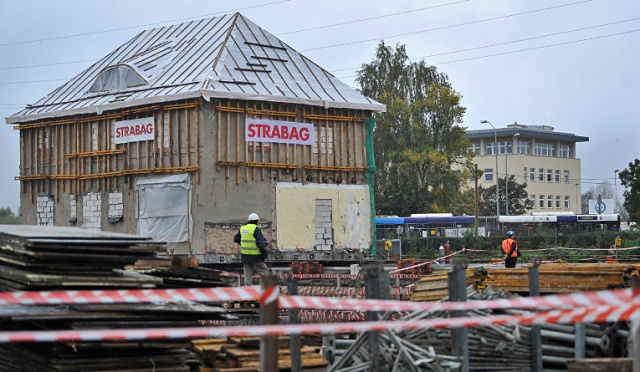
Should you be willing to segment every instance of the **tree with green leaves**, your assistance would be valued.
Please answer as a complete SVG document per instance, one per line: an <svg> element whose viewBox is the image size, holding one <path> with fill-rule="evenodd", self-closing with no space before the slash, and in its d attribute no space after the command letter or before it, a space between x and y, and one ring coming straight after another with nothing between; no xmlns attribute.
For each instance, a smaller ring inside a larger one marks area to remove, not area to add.
<svg viewBox="0 0 640 372"><path fill-rule="evenodd" d="M640 223L640 160L636 158L634 161L629 163L628 169L621 170L618 175L621 183L625 188L623 195L624 197L624 201L623 205L629 216L629 221Z"/></svg>
<svg viewBox="0 0 640 372"><path fill-rule="evenodd" d="M385 104L387 108L386 112L376 116L376 128L374 136L375 155L377 168L375 193L377 213L391 215L407 215L423 212L449 212L464 199L462 192L470 176L472 157L468 150L468 140L464 138L465 128L460 125L466 109L460 105L461 96L452 88L447 76L423 61L410 62L404 45L399 45L394 49L381 42L378 46L375 59L370 64L364 64L358 72L356 80L363 94Z"/></svg>
<svg viewBox="0 0 640 372"><path fill-rule="evenodd" d="M523 215L533 208L533 204L526 190L527 184L526 182L522 184L518 183L514 175L510 175L508 179L508 192L509 196L508 201L509 205L508 210L510 215ZM481 195L480 210L480 214L488 216L495 215L496 209L496 185L487 188L481 187L479 193ZM505 206L507 201L506 183L506 178L499 178L498 181L501 211L506 212Z"/></svg>
<svg viewBox="0 0 640 372"><path fill-rule="evenodd" d="M589 210L589 200L593 200L596 199L595 189L591 188L590 189L585 192L585 193L581 194L580 214L588 214Z"/></svg>
<svg viewBox="0 0 640 372"><path fill-rule="evenodd" d="M7 208L0 208L0 224L20 224L20 220L19 216L14 215L10 208L6 207Z"/></svg>

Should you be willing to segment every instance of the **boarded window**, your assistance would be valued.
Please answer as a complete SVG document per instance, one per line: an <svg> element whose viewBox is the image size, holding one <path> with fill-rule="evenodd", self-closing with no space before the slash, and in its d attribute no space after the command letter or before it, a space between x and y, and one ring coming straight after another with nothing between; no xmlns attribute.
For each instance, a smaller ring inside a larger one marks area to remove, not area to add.
<svg viewBox="0 0 640 372"><path fill-rule="evenodd" d="M176 174L178 175L140 177L136 182L136 188L139 192L140 205L138 225L138 234L151 237L159 241L172 242L184 242L188 240L190 220L188 205L189 201L190 179L188 174Z"/></svg>

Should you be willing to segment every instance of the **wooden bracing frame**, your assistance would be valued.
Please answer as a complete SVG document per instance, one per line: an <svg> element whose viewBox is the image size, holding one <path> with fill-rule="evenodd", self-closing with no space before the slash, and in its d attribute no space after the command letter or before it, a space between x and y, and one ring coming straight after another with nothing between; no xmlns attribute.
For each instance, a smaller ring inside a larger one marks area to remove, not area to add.
<svg viewBox="0 0 640 372"><path fill-rule="evenodd" d="M363 176L367 166L365 140L366 133L364 123L366 112L347 109L325 109L320 107L298 106L284 103L254 102L223 100L213 104L216 121L215 127L217 170L224 172L228 180L234 167L236 183L273 178L302 182L355 183ZM316 137L315 146L307 146L292 144L245 142L245 118L251 118L310 123L314 125Z"/></svg>
<svg viewBox="0 0 640 372"><path fill-rule="evenodd" d="M127 180L130 175L188 172L196 172L196 183L200 164L199 147L199 110L198 101L189 101L178 104L158 105L137 108L101 115L81 116L70 119L44 121L19 125L13 128L20 130L21 154L20 175L14 179L22 181L22 193L30 192L32 201L37 193L46 192L59 198L59 191L77 195L90 189L101 189L112 190L122 186L119 180ZM143 141L116 145L114 141L114 121L151 117L155 118L156 126L154 141Z"/></svg>

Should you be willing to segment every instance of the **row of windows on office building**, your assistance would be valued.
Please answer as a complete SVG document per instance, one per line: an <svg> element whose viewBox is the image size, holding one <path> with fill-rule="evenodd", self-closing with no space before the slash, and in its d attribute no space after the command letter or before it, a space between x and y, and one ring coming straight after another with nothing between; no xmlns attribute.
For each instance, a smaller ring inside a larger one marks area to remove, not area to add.
<svg viewBox="0 0 640 372"><path fill-rule="evenodd" d="M533 205L533 209L559 209L570 210L570 196L566 195L563 198L559 195L539 195L537 199L535 195L531 194L530 197Z"/></svg>
<svg viewBox="0 0 640 372"><path fill-rule="evenodd" d="M547 169L545 174L545 168L530 168L524 167L523 182L532 182L561 183L569 183L569 170L564 170L561 177L561 171L557 170ZM492 168L484 169L485 182L494 182L494 173Z"/></svg>
<svg viewBox="0 0 640 372"><path fill-rule="evenodd" d="M502 155L513 154L513 141L508 141L506 142L498 142L496 146L496 142L487 143L485 155L488 156L497 154ZM555 145L542 143L534 143L533 154L535 156L556 157L556 149ZM517 141L516 154L527 155L531 155L531 142ZM571 158L571 148L567 145L560 145L559 148L558 157L563 158ZM480 150L480 143L473 143L469 149L475 153L478 154Z"/></svg>

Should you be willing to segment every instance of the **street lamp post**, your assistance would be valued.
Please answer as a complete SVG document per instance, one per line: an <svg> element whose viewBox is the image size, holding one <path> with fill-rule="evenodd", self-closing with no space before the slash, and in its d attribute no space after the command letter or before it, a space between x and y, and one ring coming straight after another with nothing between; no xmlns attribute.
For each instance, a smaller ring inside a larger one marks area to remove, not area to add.
<svg viewBox="0 0 640 372"><path fill-rule="evenodd" d="M614 170L614 189L615 193L614 200L614 213L619 213L618 210L618 202L617 183L617 175L619 171L618 169Z"/></svg>
<svg viewBox="0 0 640 372"><path fill-rule="evenodd" d="M578 186L581 184L578 182L575 183L576 189L576 197L575 195L576 203L576 209L577 213L575 214L581 214L581 207L578 203L578 195L579 197Z"/></svg>
<svg viewBox="0 0 640 372"><path fill-rule="evenodd" d="M507 152L506 150L505 157L505 171L506 175L505 184L506 192L505 190L506 206L505 212L508 217L509 213L509 204L508 183L509 179L508 164L508 151ZM511 140L512 144L512 154L513 152L513 140L519 136L521 134L517 133L512 136ZM507 150L509 149L507 145Z"/></svg>
<svg viewBox="0 0 640 372"><path fill-rule="evenodd" d="M485 124L489 124L494 130L494 144L493 149L495 156L496 170L495 168L496 188L496 216L498 219L500 214L499 211L499 184L498 161L498 149L497 136L497 132L495 128L492 123L486 120L481 120L481 123Z"/></svg>

